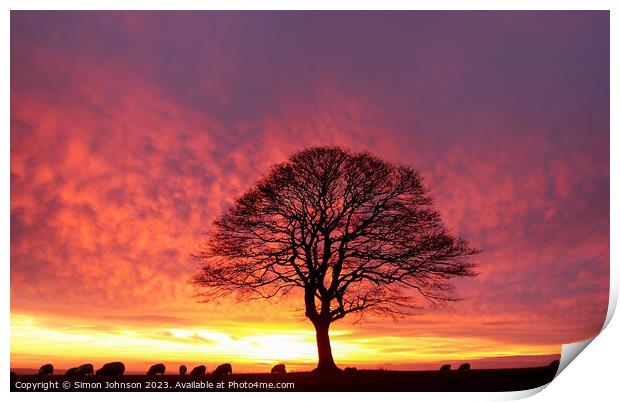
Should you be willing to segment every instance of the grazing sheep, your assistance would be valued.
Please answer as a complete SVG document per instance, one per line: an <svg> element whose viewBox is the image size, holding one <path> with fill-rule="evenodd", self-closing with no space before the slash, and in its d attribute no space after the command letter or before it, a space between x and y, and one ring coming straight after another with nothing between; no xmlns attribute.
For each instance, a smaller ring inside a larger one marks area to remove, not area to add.
<svg viewBox="0 0 620 402"><path fill-rule="evenodd" d="M357 372L357 368L355 367L347 367L344 369L344 373L346 374L355 373Z"/></svg>
<svg viewBox="0 0 620 402"><path fill-rule="evenodd" d="M42 366L41 366L39 370L39 375L52 375L54 370L53 365L51 364L46 364Z"/></svg>
<svg viewBox="0 0 620 402"><path fill-rule="evenodd" d="M470 364L468 363L464 363L460 365L458 369L459 371L468 370L471 368Z"/></svg>
<svg viewBox="0 0 620 402"><path fill-rule="evenodd" d="M276 365L272 367L271 372L273 374L285 374L286 372L285 364L276 364Z"/></svg>
<svg viewBox="0 0 620 402"><path fill-rule="evenodd" d="M185 365L181 365L179 368L179 372L181 376L184 376L185 375L187 371L187 367Z"/></svg>
<svg viewBox="0 0 620 402"><path fill-rule="evenodd" d="M230 363L225 363L218 366L213 373L213 376L218 377L224 375L228 375L232 374L232 367Z"/></svg>
<svg viewBox="0 0 620 402"><path fill-rule="evenodd" d="M121 362L111 362L113 363L108 363L104 364L104 366L96 371L97 376L98 375L123 375L125 370L125 365Z"/></svg>
<svg viewBox="0 0 620 402"><path fill-rule="evenodd" d="M451 369L451 365L449 364L445 364L440 367L440 371L450 371Z"/></svg>
<svg viewBox="0 0 620 402"><path fill-rule="evenodd" d="M83 364L78 367L74 373L76 375L93 375L94 373L94 368L92 364Z"/></svg>
<svg viewBox="0 0 620 402"><path fill-rule="evenodd" d="M66 376L70 376L75 375L77 370L78 370L78 367L71 367L73 368L69 368L65 373Z"/></svg>
<svg viewBox="0 0 620 402"><path fill-rule="evenodd" d="M206 373L206 368L204 365L200 365L198 366L193 368L189 375L192 376L205 375Z"/></svg>
<svg viewBox="0 0 620 402"><path fill-rule="evenodd" d="M146 375L149 376L159 374L164 375L166 369L164 364L160 363L151 366Z"/></svg>

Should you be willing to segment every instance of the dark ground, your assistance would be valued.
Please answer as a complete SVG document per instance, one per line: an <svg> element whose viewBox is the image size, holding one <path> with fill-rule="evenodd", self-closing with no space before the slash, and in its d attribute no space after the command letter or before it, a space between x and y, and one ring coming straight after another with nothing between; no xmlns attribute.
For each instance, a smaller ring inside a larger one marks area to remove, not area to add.
<svg viewBox="0 0 620 402"><path fill-rule="evenodd" d="M540 368L494 369L443 372L435 371L361 371L354 373L331 375L319 375L306 372L282 374L238 374L217 378L208 375L195 377L171 375L148 377L142 375L70 377L59 375L43 377L36 375L16 375L11 377L11 391L26 391L25 387L37 386L36 391L46 391L41 387L47 387L47 391L189 391L200 392L223 391L416 391L514 391L535 388L550 382L554 378L556 367L542 367ZM282 390L282 383L294 384L293 389L289 384Z"/></svg>

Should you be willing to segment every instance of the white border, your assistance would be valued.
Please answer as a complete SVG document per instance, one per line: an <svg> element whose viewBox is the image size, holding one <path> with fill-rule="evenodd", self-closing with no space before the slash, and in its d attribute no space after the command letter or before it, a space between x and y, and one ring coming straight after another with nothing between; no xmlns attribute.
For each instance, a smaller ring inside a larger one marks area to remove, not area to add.
<svg viewBox="0 0 620 402"><path fill-rule="evenodd" d="M592 0L588 1L580 0L523 0L519 1L475 0L466 2L461 0L440 0L432 1L410 0L384 0L380 1L362 0L355 1L351 0L314 0L285 1L281 0L230 0L223 2L192 0L179 0L171 1L155 0L151 1L141 0L110 0L106 1L96 0L85 2L74 0L55 0L51 8L50 1L40 0L13 1L9 8L16 10L44 10L51 9L70 10L74 9L81 10L200 10L315 10L468 10L606 10L613 9L613 0Z"/></svg>

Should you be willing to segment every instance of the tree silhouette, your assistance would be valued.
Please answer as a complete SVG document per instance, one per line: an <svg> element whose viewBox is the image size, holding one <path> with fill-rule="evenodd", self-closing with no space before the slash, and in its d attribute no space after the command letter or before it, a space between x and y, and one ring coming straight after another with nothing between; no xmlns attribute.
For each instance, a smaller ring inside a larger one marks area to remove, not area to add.
<svg viewBox="0 0 620 402"><path fill-rule="evenodd" d="M300 288L303 292L305 314L315 327L319 361L316 371L322 372L339 370L333 360L329 336L329 324L350 314L367 312L396 316L409 314L424 300L435 304L455 300L450 278L475 275L474 264L468 261L468 257L479 252L464 240L453 236L446 230L418 173L410 167L388 163L368 153L354 153L339 147L317 147L301 151L276 166L252 188L235 201L234 205L215 221L206 241L197 254L202 263L200 271L192 280L206 300L235 292L240 299L270 298L289 294L293 289Z"/></svg>

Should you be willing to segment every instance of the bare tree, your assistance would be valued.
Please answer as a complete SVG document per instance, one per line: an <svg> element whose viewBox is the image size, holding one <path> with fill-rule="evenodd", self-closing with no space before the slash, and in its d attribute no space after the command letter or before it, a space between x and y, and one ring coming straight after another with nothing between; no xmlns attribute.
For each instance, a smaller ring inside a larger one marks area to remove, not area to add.
<svg viewBox="0 0 620 402"><path fill-rule="evenodd" d="M410 167L388 163L368 153L354 153L339 147L309 148L295 154L288 160L277 165L251 189L235 201L234 205L215 221L212 229L197 255L202 261L200 272L193 278L193 282L207 300L235 292L242 300L254 297L270 298L285 295L297 288L302 289L306 315L315 327L319 361L316 371L338 371L333 359L328 331L331 323L353 313L369 312L394 316L410 314L420 300L437 303L455 300L450 278L475 275L474 264L468 261L468 257L479 252L464 240L453 236L446 230L418 173Z"/></svg>

